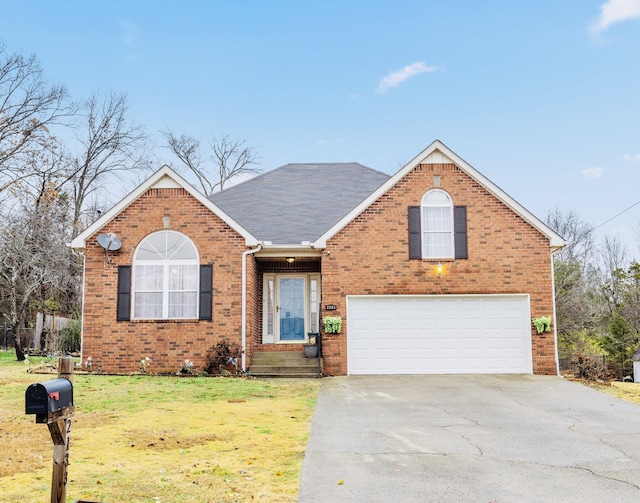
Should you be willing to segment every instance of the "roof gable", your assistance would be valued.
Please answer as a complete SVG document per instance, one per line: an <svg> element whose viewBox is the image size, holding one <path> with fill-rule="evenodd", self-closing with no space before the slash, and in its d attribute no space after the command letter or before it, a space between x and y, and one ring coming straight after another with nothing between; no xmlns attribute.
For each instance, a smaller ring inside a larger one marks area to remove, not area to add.
<svg viewBox="0 0 640 503"><path fill-rule="evenodd" d="M388 175L356 163L311 163L307 164L289 164L268 172L225 190L212 195L211 200L253 234L259 241L270 241L274 245L298 245L315 240L333 226L388 179Z"/></svg>
<svg viewBox="0 0 640 503"><path fill-rule="evenodd" d="M151 188L179 188L183 189L215 214L243 237L247 246L254 246L259 243L254 236L223 211L169 167L165 165L157 171L81 233L71 243L72 248L81 249L85 248L87 240Z"/></svg>
<svg viewBox="0 0 640 503"><path fill-rule="evenodd" d="M563 238L522 206L505 192L438 140L436 140L396 173L390 177L387 181L370 195L313 243L315 247L324 248L327 241L389 190L419 164L430 164L453 163L464 172L487 190L549 239L551 248L556 249L562 248L566 243Z"/></svg>

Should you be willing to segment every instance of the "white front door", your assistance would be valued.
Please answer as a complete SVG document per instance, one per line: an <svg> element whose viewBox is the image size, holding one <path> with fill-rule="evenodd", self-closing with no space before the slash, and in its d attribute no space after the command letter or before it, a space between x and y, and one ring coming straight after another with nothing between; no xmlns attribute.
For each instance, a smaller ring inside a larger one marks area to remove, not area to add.
<svg viewBox="0 0 640 503"><path fill-rule="evenodd" d="M279 275L265 274L263 280L264 285L263 320L263 343L303 343L307 341L307 333L319 331L319 274L285 274Z"/></svg>

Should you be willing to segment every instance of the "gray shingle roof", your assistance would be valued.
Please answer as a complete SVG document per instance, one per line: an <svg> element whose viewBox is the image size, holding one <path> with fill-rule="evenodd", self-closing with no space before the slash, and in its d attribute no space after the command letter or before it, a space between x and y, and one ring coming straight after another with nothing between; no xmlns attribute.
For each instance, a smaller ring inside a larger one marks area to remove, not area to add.
<svg viewBox="0 0 640 503"><path fill-rule="evenodd" d="M261 241L270 241L274 244L299 244L305 241L313 241L329 229L388 179L388 175L356 163L289 164L268 172L225 190L214 194L209 199Z"/></svg>

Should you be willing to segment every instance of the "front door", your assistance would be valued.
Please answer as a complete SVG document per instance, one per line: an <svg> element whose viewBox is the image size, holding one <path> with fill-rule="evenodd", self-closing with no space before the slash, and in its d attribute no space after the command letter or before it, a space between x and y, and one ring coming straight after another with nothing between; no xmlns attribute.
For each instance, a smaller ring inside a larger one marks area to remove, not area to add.
<svg viewBox="0 0 640 503"><path fill-rule="evenodd" d="M277 309L279 316L279 340L285 342L301 342L305 340L305 277L280 277L278 282L279 298Z"/></svg>
<svg viewBox="0 0 640 503"><path fill-rule="evenodd" d="M265 274L263 278L264 283L263 312L263 343L303 343L307 341L307 333L312 332L318 332L319 326L320 278L319 274L297 274Z"/></svg>

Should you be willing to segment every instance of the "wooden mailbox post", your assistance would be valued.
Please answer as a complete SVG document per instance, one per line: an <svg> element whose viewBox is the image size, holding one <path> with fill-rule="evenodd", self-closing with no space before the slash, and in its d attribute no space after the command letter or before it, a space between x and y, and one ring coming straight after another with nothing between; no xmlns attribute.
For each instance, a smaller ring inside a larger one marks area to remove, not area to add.
<svg viewBox="0 0 640 503"><path fill-rule="evenodd" d="M59 379L43 383L32 384L27 390L25 399L26 403L26 414L36 414L36 423L47 424L54 446L51 496L50 503L66 503L67 469L68 465L71 419L74 411L73 400L72 375L75 363L73 357L61 357L59 361Z"/></svg>

